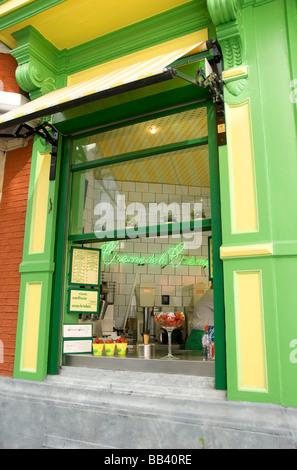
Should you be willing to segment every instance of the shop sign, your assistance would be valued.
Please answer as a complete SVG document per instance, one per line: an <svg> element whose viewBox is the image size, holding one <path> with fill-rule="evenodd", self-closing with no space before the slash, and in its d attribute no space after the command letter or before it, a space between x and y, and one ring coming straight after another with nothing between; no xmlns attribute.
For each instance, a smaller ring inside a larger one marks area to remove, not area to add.
<svg viewBox="0 0 297 470"><path fill-rule="evenodd" d="M76 313L95 314L99 314L99 295L100 291L92 289L69 289L68 309L68 313Z"/></svg>
<svg viewBox="0 0 297 470"><path fill-rule="evenodd" d="M105 243L101 246L102 260L103 264L107 266L113 263L124 264L149 265L159 265L163 267L170 265L177 268L181 266L202 266L203 268L208 267L208 260L199 258L192 256L184 256L183 253L186 244L182 242L159 254L153 253L146 256L141 255L141 256L128 255L127 253L120 253L115 251L119 245L119 241L113 241L111 242Z"/></svg>

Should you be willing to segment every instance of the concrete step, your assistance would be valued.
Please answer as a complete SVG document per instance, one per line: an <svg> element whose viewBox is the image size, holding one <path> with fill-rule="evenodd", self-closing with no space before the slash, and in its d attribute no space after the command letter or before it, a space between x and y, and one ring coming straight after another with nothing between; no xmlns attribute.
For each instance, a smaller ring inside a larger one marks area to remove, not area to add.
<svg viewBox="0 0 297 470"><path fill-rule="evenodd" d="M46 380L49 385L53 385L81 389L85 389L87 384L88 391L109 392L149 397L161 397L171 399L176 399L176 397L183 397L184 399L201 400L202 398L212 400L226 400L226 391L215 390L215 379L212 377L203 377L186 375L170 374L150 373L97 369L92 369L80 367L74 367L62 366L59 376L48 376Z"/></svg>

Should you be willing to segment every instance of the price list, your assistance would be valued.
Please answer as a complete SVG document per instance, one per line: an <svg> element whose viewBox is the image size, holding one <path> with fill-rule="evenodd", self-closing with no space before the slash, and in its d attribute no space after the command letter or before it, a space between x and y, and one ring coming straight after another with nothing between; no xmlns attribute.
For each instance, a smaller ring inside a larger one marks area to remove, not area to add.
<svg viewBox="0 0 297 470"><path fill-rule="evenodd" d="M82 285L99 286L99 272L100 254L99 250L75 248L73 247L72 255L71 284Z"/></svg>

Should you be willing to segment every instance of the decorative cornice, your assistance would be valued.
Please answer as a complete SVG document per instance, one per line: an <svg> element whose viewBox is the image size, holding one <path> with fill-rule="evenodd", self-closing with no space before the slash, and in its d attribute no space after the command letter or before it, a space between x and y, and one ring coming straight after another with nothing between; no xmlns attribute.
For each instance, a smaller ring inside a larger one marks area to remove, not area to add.
<svg viewBox="0 0 297 470"><path fill-rule="evenodd" d="M206 0L195 0L131 25L70 49L59 50L39 33L34 27L29 26L12 34L18 45L10 52L16 59L19 65L16 72L16 78L21 88L30 94L32 100L55 89L65 86L67 76L87 69L106 62L178 37L203 29L208 28L212 23L206 5Z"/></svg>
<svg viewBox="0 0 297 470"><path fill-rule="evenodd" d="M239 0L240 2L241 7L244 8L251 6L256 6L254 7L260 6L264 4L269 3L276 0Z"/></svg>
<svg viewBox="0 0 297 470"><path fill-rule="evenodd" d="M31 25L19 31L14 33L14 37L16 38L18 45L11 53L17 61L19 66L16 71L16 78L20 87L30 94L31 99L34 99L57 88L56 84L57 76L59 73L59 59L60 55L59 51L34 28Z"/></svg>
<svg viewBox="0 0 297 470"><path fill-rule="evenodd" d="M243 32L241 26L241 13L239 0L207 0L207 4L209 13L213 22L216 27L218 41L221 47L224 61L224 70L227 71L231 69L235 70L245 64L245 53ZM225 85L227 89L231 94L236 96L240 94L246 86L247 80L247 72L244 77L237 77L235 73L231 79ZM234 79L237 83L232 83Z"/></svg>
<svg viewBox="0 0 297 470"><path fill-rule="evenodd" d="M207 0L208 10L212 19L213 23L217 26L228 23L232 21L236 20L236 16L237 6L235 0Z"/></svg>

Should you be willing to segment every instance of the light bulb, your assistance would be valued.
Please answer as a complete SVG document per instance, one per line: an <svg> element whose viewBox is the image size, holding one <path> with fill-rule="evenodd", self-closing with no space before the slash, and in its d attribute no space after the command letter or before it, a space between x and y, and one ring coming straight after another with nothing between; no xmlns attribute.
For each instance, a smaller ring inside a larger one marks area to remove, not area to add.
<svg viewBox="0 0 297 470"><path fill-rule="evenodd" d="M152 125L149 129L149 131L151 134L155 134L158 130L158 128L154 125Z"/></svg>

